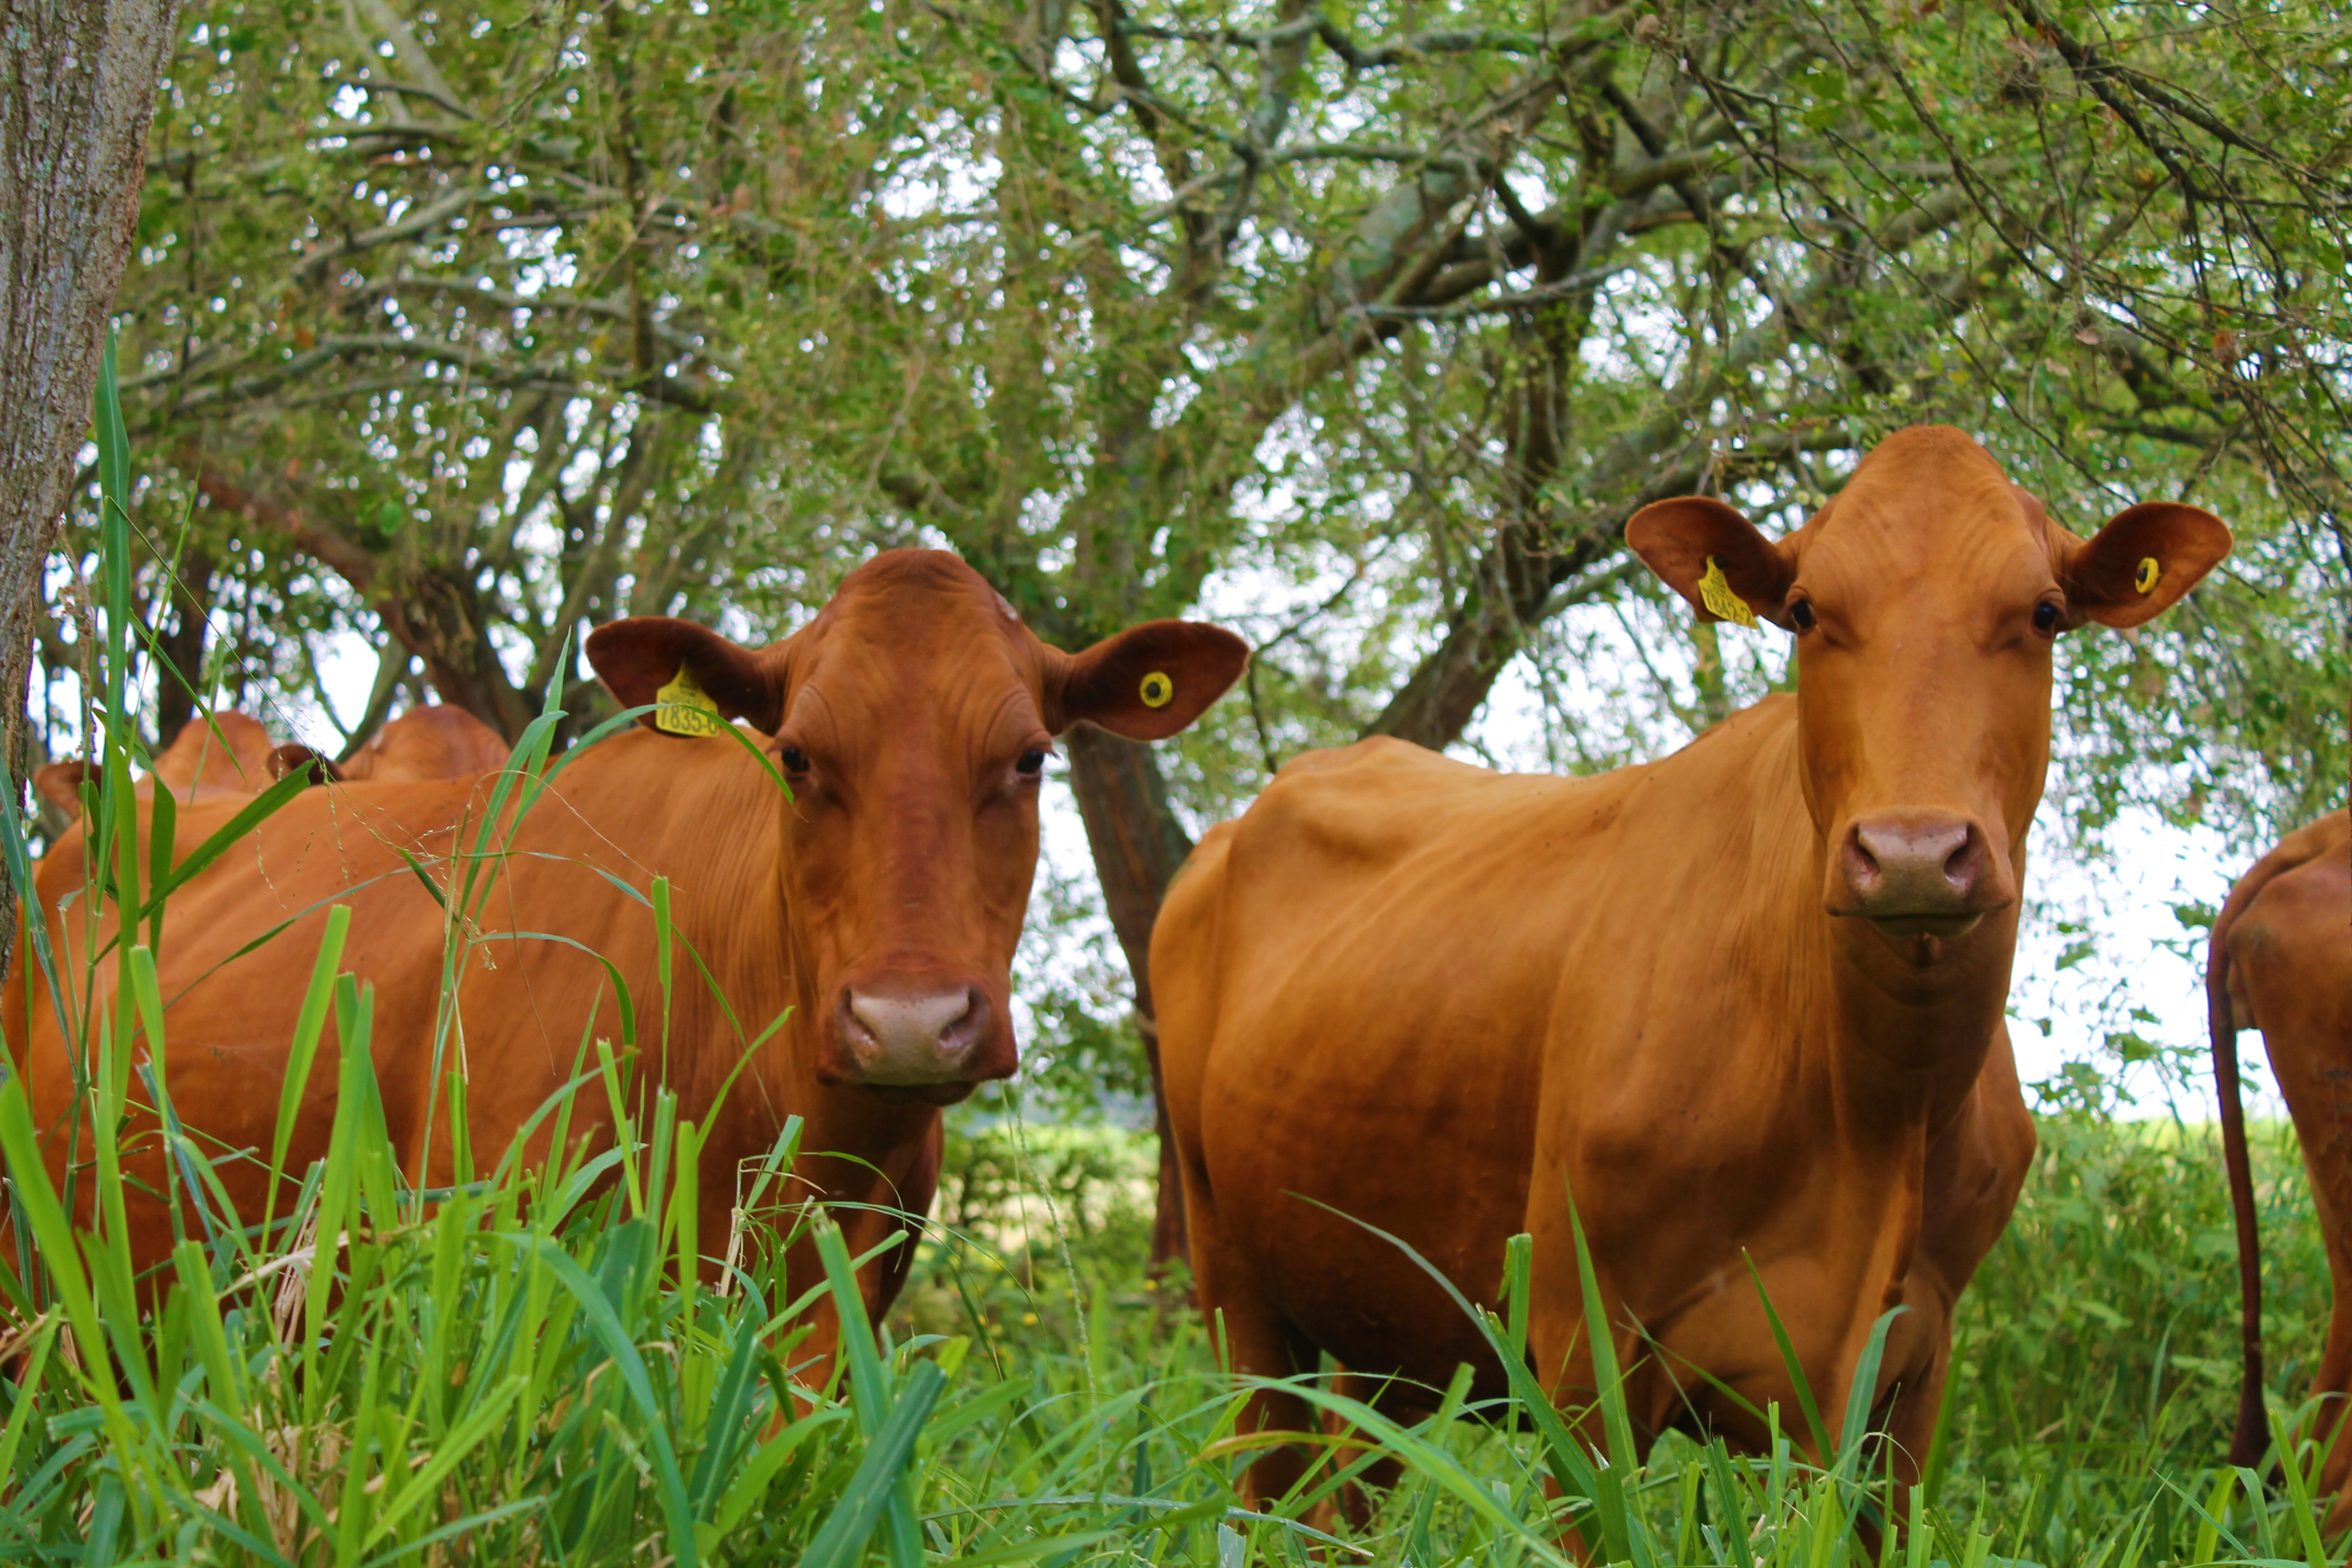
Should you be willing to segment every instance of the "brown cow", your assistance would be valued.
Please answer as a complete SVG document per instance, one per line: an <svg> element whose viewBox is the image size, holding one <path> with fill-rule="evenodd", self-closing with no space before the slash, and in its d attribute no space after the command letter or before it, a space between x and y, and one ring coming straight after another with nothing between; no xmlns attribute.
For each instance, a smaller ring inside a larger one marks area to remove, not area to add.
<svg viewBox="0 0 2352 1568"><path fill-rule="evenodd" d="M450 705L434 704L414 708L387 722L347 761L331 766L330 777L341 782L400 782L470 776L503 768L510 755L511 746L486 723L464 710Z"/></svg>
<svg viewBox="0 0 2352 1568"><path fill-rule="evenodd" d="M1008 977L1037 858L1039 780L1055 735L1083 721L1140 741L1175 734L1238 678L1246 646L1213 626L1155 620L1069 656L1041 642L974 571L949 554L899 550L861 566L804 629L769 648L746 648L688 621L644 617L598 627L585 646L598 674L622 703L671 705L572 760L516 831L461 964L457 1039L445 1059L465 1063L473 1154L486 1169L572 1072L589 1032L620 1041L619 1019L600 952L633 989L646 1066L708 1136L698 1175L702 1251L724 1250L740 1164L766 1154L790 1116L805 1119L797 1194L835 1199L855 1251L887 1237L901 1222L856 1205L924 1211L940 1156L940 1108L1016 1068ZM435 1094L436 1014L447 917L408 869L403 849L445 868L489 785L461 780L310 790L173 897L162 952L171 1086L181 1119L226 1149L268 1149L297 1012L332 897L353 910L343 965L375 986L374 1054L388 1129L415 1180L450 1180L450 1132L425 1114ZM708 964L740 1026L722 1011L681 954L674 994L658 994L655 926L646 905L615 890L607 875L642 891L670 878L674 927ZM36 987L26 1077L42 1127L67 1115L71 1076L58 1026ZM37 885L62 950L86 952L81 900L58 915L58 900L82 880L79 838L45 860ZM287 1168L298 1173L325 1151L335 1074L312 1072ZM172 1240L162 1201L129 1193L135 1257L151 1264ZM266 1180L248 1161L221 1167L241 1214L260 1215ZM871 1310L887 1307L910 1260L904 1247L867 1269ZM741 721L792 787L788 799L757 755L723 732L720 721ZM574 1128L609 1130L605 1095L578 1098ZM290 914L313 908L273 943L241 960L237 949ZM191 809L178 832L193 843L226 805ZM160 1189L163 1173L145 1157L131 1172Z"/></svg>
<svg viewBox="0 0 2352 1568"><path fill-rule="evenodd" d="M250 797L287 770L274 765L275 748L262 721L239 711L223 710L208 716L200 715L183 727L172 743L154 757L152 773L133 784L138 798L151 799L157 781L168 787L179 804L229 797ZM34 785L43 795L68 812L80 811L79 785L91 774L89 765L79 759L47 764L35 771Z"/></svg>
<svg viewBox="0 0 2352 1568"><path fill-rule="evenodd" d="M409 782L472 776L504 766L511 749L489 726L464 710L436 703L413 709L383 724L346 763L337 763L305 743L272 744L262 721L229 710L190 722L155 759L153 773L133 784L136 798L151 799L155 780L165 783L181 804L232 796L249 797L299 767L309 766L319 782ZM79 810L79 786L90 772L85 762L75 760L45 765L35 773L35 787L68 812Z"/></svg>
<svg viewBox="0 0 2352 1568"><path fill-rule="evenodd" d="M1796 633L1797 695L1768 697L1662 761L1591 778L1500 775L1385 739L1293 761L1243 817L1209 834L1171 890L1155 933L1151 971L1200 1296L1243 1373L1286 1378L1330 1352L1357 1388L1397 1373L1383 1398L1409 1409L1469 1363L1480 1398L1507 1390L1486 1340L1412 1261L1355 1221L1401 1237L1475 1302L1496 1304L1507 1237L1533 1234L1528 1356L1560 1405L1588 1410L1595 1395L1570 1213L1581 1216L1640 1443L1673 1427L1712 1429L1751 1449L1764 1442L1763 1410L1800 1408L1748 1267L1759 1269L1820 1407L1835 1422L1875 1319L1899 1305L1872 1402L1910 1468L1923 1458L1944 1381L1953 1301L2005 1223L2035 1145L2003 1026L2027 837L2048 762L2053 634L2086 621L2137 626L2179 598L2229 548L2228 530L2203 510L2161 502L2131 507L2087 542L2055 525L1976 442L1950 428L1916 427L1889 437L1804 528L1773 542L1722 500L1689 497L1646 507L1626 530L1633 551L1685 599L1752 612ZM1308 1470L1298 1447L1279 1447L1252 1466L1255 1497L1283 1495ZM1303 1400L1260 1393L1244 1425L1305 1431Z"/></svg>
<svg viewBox="0 0 2352 1568"><path fill-rule="evenodd" d="M311 769L316 782L339 784L414 782L476 776L505 766L512 749L499 734L473 714L449 705L429 704L412 709L383 724L346 762L337 763L306 745L292 743L278 746L270 754L270 776L274 779L305 765Z"/></svg>
<svg viewBox="0 0 2352 1568"><path fill-rule="evenodd" d="M2344 1394L2352 1391L2352 1102L2345 1089L2352 1075L2352 816L2340 810L2289 836L2237 883L2211 928L2208 975L2209 1017L2241 1267L2244 1378L2231 1463L2252 1466L2269 1446L2262 1388L2260 1243L2239 1089L2236 1037L2239 1028L2257 1027L2297 1131L2327 1256L2334 1302L2328 1335L2312 1390L2332 1397L2315 1436L2325 1443L2342 1423ZM2336 1494L2326 1529L2352 1526L2352 1434L2338 1436L2315 1491Z"/></svg>

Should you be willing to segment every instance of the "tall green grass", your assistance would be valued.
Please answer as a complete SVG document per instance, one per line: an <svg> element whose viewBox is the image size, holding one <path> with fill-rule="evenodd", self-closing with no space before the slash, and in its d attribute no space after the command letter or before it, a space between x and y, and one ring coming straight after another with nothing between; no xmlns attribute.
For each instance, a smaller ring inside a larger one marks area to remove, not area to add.
<svg viewBox="0 0 2352 1568"><path fill-rule="evenodd" d="M1767 1457L1739 1458L1675 1434L1625 1480L1622 1534L1604 1560L1656 1563L2033 1563L2096 1565L2327 1561L2294 1487L2221 1467L2236 1399L2236 1297L2229 1217L2217 1142L2208 1128L2050 1120L2016 1219L1962 1300L1942 1462L1917 1500L1922 1526L1869 1539L1887 1493L1864 1482L1851 1428L1827 1470L1804 1461L1803 1412L1781 1412L1786 1438ZM1065 1275L1056 1238L1037 1229L1037 1199L1021 1200L1022 1140L998 1126L951 1144L947 1192L966 1177L1003 1200L978 1226L929 1242L893 1323L902 1331L961 1332L995 1348L995 1373L1025 1389L1004 1419L962 1435L933 1466L933 1486L967 1496L1062 1497L1075 1515L1150 1506L1175 1537L1132 1549L1137 1561L1228 1563L1245 1545L1253 1560L1309 1562L1312 1539L1292 1528L1197 1512L1230 1499L1225 1483L1247 1454L1234 1439L1234 1404L1197 1317L1145 1289L1149 1151L1142 1139L1108 1132L1028 1141L1032 1186L1053 1189L1060 1211L1089 1215L1071 1247L1078 1279ZM1407 1472L1371 1525L1322 1560L1379 1563L1548 1563L1556 1545L1543 1436L1496 1419L1418 1423L1390 1434ZM2283 1123L2256 1130L2280 1415L2292 1416L2325 1333L2328 1286L2310 1202L2290 1132ZM1821 1412L1835 1438L1846 1413Z"/></svg>
<svg viewBox="0 0 2352 1568"><path fill-rule="evenodd" d="M265 1152L215 1150L173 1114L169 1022L153 953L168 935L170 893L299 794L299 779L282 780L202 845L178 846L169 792L140 810L131 773L149 764L134 719L139 628L132 613L131 479L110 352L98 400L102 642L87 649L86 881L64 918L81 922L83 963L68 973L37 917L19 963L51 999L68 1038L78 1114L37 1126L13 1052L0 1105L14 1258L0 1264L14 1374L0 1388L0 1555L34 1560L389 1563L415 1561L856 1561L878 1539L897 1563L919 1557L913 1445L932 1415L955 1357L875 1352L841 1235L814 1218L826 1278L789 1301L760 1237L715 1289L699 1284L699 1259L730 1239L696 1235L698 1131L661 1086L635 1082L633 1029L595 1046L572 1084L541 1112L553 1126L551 1163L528 1169L508 1155L475 1171L461 1079L446 1078L433 1134L456 1152L456 1185L415 1191L388 1135L370 1054L373 994L339 968L350 911L330 910L292 1046L264 1213L236 1213L218 1172ZM448 910L444 997L448 997L508 835L563 762L547 755L552 716L525 732L461 854L416 870ZM174 1229L169 1265L138 1277L126 1212L124 1159L159 1151ZM853 1346L822 1387L796 1390L789 1366L816 1296L832 1298ZM329 1153L305 1172L282 1170L304 1081L329 1073L338 1088ZM579 1096L606 1096L620 1133L596 1150L566 1135ZM20 897L33 892L26 843L13 811L1 830ZM788 1127L752 1189L777 1187L796 1149ZM41 1152L65 1143L62 1190ZM667 916L658 883L646 918Z"/></svg>
<svg viewBox="0 0 2352 1568"><path fill-rule="evenodd" d="M173 887L292 796L287 785L205 844L179 845L170 806L133 810L135 659L129 467L109 363L99 407L105 637L90 650L89 878L77 906L125 916L115 961L64 973L39 922L21 963L72 1021L90 1139L58 1191L37 1151L72 1128L36 1125L13 1064L0 1099L12 1254L0 1261L8 1377L0 1383L0 1560L35 1562L720 1563L1018 1563L1561 1564L1570 1524L1601 1561L1769 1568L2027 1562L2126 1568L2166 1563L2326 1562L2297 1454L2270 1490L2256 1474L2219 1468L2235 1379L2228 1221L2215 1151L2197 1128L2158 1137L2089 1120L2052 1122L2018 1219L1964 1300L1948 1415L1927 1486L1891 1490L1862 1411L1776 1411L1780 1436L1758 1457L1675 1436L1639 1456L1622 1401L1605 1397L1597 1452L1531 1395L1466 1413L1459 1383L1436 1417L1399 1425L1307 1378L1307 1395L1404 1465L1367 1529L1323 1531L1328 1474L1266 1516L1242 1512L1233 1486L1256 1439L1237 1428L1247 1389L1222 1373L1180 1285L1145 1273L1149 1158L1129 1135L1007 1120L958 1126L937 1216L891 1321L868 1329L843 1238L817 1215L767 1215L752 1193L748 1238L698 1235L698 1131L637 1068L634 1030L585 1047L577 1080L547 1107L556 1155L540 1169L470 1146L462 1081L448 1079L435 1132L459 1153L455 1186L415 1191L388 1140L368 1053L372 996L338 965L348 915L331 913L293 1045L299 1073L332 1073L339 1090L329 1151L260 1215L234 1213L215 1173L226 1159L284 1160L291 1089L272 1151L216 1151L171 1116L170 1014L154 982ZM2281 1387L2306 1377L2326 1308L2324 1268L2293 1149L2275 1132L2260 1149ZM541 726L520 743L467 852L418 869L452 910L446 979L513 824L560 766ZM134 1278L120 1170L131 1137L160 1139L184 1219L167 1266ZM841 1314L845 1351L821 1386L798 1355L807 1307L823 1297ZM824 1275L788 1294L772 1226L812 1225ZM565 1135L580 1096L602 1097L621 1130L609 1148ZM12 811L0 837L19 889L30 889L26 843ZM755 1177L773 1193L800 1151L789 1129ZM1516 1344L1524 1300L1484 1325ZM657 998L631 998L627 1016L659 1016ZM713 1286L700 1263L732 1257Z"/></svg>

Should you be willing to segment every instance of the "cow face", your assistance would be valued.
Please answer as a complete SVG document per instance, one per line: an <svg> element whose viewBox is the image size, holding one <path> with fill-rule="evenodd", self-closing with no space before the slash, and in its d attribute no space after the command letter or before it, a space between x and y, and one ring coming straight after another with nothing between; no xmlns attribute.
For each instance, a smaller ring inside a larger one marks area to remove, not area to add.
<svg viewBox="0 0 2352 1568"><path fill-rule="evenodd" d="M1901 430L1871 452L1838 496L1791 535L1771 542L1723 501L1694 497L1653 504L1628 523L1627 541L1659 576L1705 613L1726 594L1797 637L1799 735L1805 800L1826 847L1824 904L1831 915L1857 917L1914 965L1930 965L1986 918L2017 902L2025 834L2042 793L2049 750L2053 643L2058 634L2090 622L2129 628L2172 605L2228 552L2231 536L2215 517L2190 506L2154 501L2126 509L2086 542L2048 520L2037 500L2010 484L1992 457L1962 432L1938 426Z"/></svg>
<svg viewBox="0 0 2352 1568"><path fill-rule="evenodd" d="M1247 646L1217 627L1170 621L1145 623L1073 657L1040 642L980 575L950 554L900 550L853 572L821 614L791 639L749 650L693 624L653 616L613 623L593 632L586 647L602 679L623 704L670 703L641 721L663 731L698 727L677 710L682 670L698 690L687 699L751 726L792 787L782 812L780 864L791 963L809 1000L814 1074L825 1083L865 1085L888 1097L950 1104L1018 1064L1009 1009L1009 971L1037 859L1039 783L1055 735L1082 721L1140 741L1181 731L1241 674Z"/></svg>

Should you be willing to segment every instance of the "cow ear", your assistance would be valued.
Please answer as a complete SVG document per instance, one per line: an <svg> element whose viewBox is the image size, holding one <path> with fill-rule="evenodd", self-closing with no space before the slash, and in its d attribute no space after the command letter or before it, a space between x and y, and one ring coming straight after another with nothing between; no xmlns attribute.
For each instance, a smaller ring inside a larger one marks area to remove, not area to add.
<svg viewBox="0 0 2352 1568"><path fill-rule="evenodd" d="M1048 679L1046 721L1055 734L1084 720L1122 737L1141 741L1162 739L1182 731L1234 683L1246 666L1250 651L1242 638L1217 626L1161 619L1139 625L1097 644L1076 656L1061 656Z"/></svg>
<svg viewBox="0 0 2352 1568"><path fill-rule="evenodd" d="M590 662L605 687L625 709L656 704L655 710L639 716L641 725L666 734L693 736L718 733L719 723L740 719L762 733L772 733L782 721L782 687L781 663L771 651L749 649L692 622L664 616L641 616L609 623L591 632L585 645Z"/></svg>
<svg viewBox="0 0 2352 1568"><path fill-rule="evenodd" d="M286 775L298 770L306 770L309 782L313 785L334 782L343 782L345 775L340 764L309 746L295 742L276 746L269 754L269 771L272 781L282 780Z"/></svg>
<svg viewBox="0 0 2352 1568"><path fill-rule="evenodd" d="M1768 541L1738 510L1713 498L1685 497L1658 501L1642 509L1626 524L1625 537L1630 547L1658 577L1698 611L1702 620L1738 619L1740 606L1787 629L1793 629L1785 614L1785 602L1795 572L1794 553L1785 543Z"/></svg>
<svg viewBox="0 0 2352 1568"><path fill-rule="evenodd" d="M78 814L82 810L80 789L85 780L97 777L96 773L86 761L77 759L46 764L36 771L33 776L34 786L41 795L67 812Z"/></svg>
<svg viewBox="0 0 2352 1568"><path fill-rule="evenodd" d="M2171 606L2228 554L2233 541L2229 528L2209 512L2180 503L2157 501L2139 503L2116 515L2086 542L2063 530L2053 530L2057 573L2066 596L2068 628L2092 621L2115 628L2135 627Z"/></svg>

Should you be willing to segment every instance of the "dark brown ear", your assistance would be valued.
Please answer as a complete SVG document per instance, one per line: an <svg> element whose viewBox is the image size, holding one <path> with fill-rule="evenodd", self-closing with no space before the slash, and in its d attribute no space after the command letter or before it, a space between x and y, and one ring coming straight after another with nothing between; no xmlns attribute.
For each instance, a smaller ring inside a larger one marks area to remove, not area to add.
<svg viewBox="0 0 2352 1568"><path fill-rule="evenodd" d="M1703 621L1727 618L1706 605L1702 586L1711 560L1717 563L1727 588L1756 615L1789 629L1783 608L1795 569L1793 551L1765 538L1737 509L1713 498L1685 497L1659 501L1643 508L1629 521L1624 534L1629 545L1660 579L1697 610Z"/></svg>
<svg viewBox="0 0 2352 1568"><path fill-rule="evenodd" d="M97 772L85 761L78 759L49 763L38 768L33 776L34 787L43 796L67 812L79 814L82 808L80 788L85 779L96 779Z"/></svg>
<svg viewBox="0 0 2352 1568"><path fill-rule="evenodd" d="M716 732L708 717L697 720L696 710L724 722L740 719L764 733L772 733L781 722L783 695L781 659L775 649L750 650L695 623L669 617L644 616L614 621L593 630L584 644L591 664L606 688L625 708L659 703L656 711L639 716L640 724L666 734L690 735Z"/></svg>
<svg viewBox="0 0 2352 1568"><path fill-rule="evenodd" d="M2173 502L2154 501L2137 504L2114 517L2093 538L2083 542L2063 530L2053 530L2057 573L2066 595L2069 628L2091 621L2119 629L2139 626L2172 605L2226 556L2232 545L2231 532L2218 518L2198 508Z"/></svg>
<svg viewBox="0 0 2352 1568"><path fill-rule="evenodd" d="M307 769L309 781L314 785L344 780L343 771L336 763L309 746L297 742L290 742L274 747L269 755L269 772L274 782L299 769Z"/></svg>
<svg viewBox="0 0 2352 1568"><path fill-rule="evenodd" d="M1213 626L1171 620L1144 623L1049 665L1045 720L1055 734L1084 720L1130 740L1158 740L1181 732L1238 679L1248 662L1248 647L1239 637Z"/></svg>

